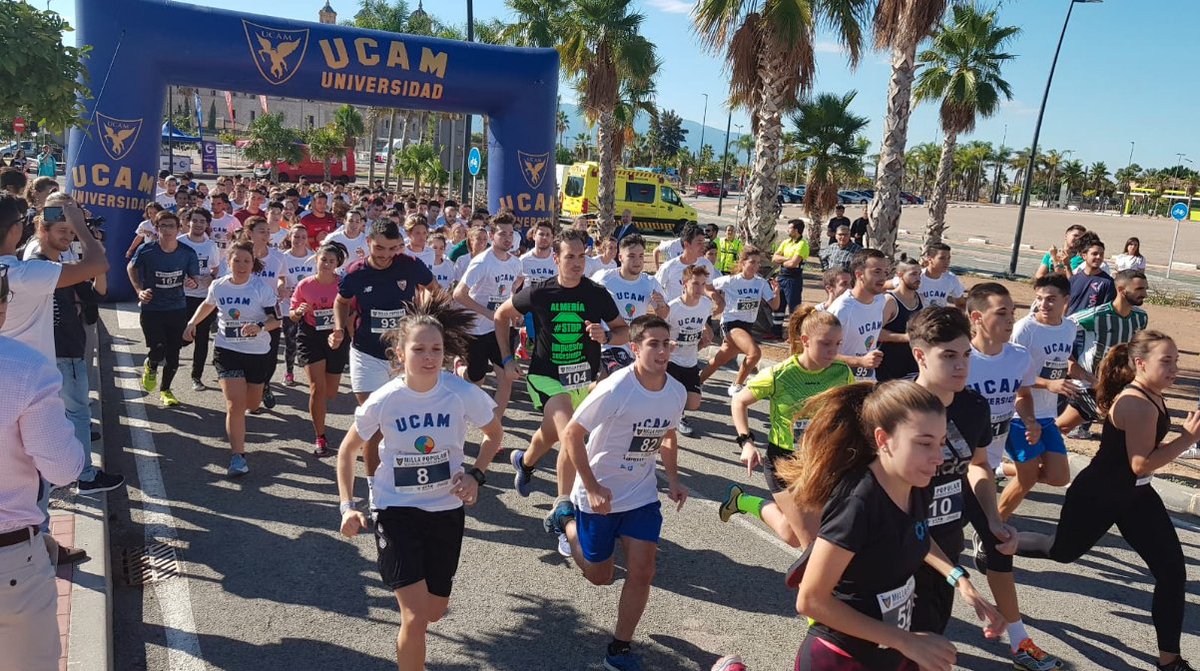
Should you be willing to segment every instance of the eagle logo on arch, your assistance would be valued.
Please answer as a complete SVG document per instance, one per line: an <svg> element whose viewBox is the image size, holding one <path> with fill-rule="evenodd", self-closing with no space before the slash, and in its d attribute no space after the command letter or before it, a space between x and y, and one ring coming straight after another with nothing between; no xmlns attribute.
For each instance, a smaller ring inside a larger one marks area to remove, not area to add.
<svg viewBox="0 0 1200 671"><path fill-rule="evenodd" d="M137 140L143 123L143 119L129 120L119 119L95 112L95 124L98 131L101 144L106 154L114 161L119 161L129 154Z"/></svg>
<svg viewBox="0 0 1200 671"><path fill-rule="evenodd" d="M294 30L273 28L242 20L252 58L261 75L271 84L279 85L288 81L300 67L306 53L309 35L309 29Z"/></svg>
<svg viewBox="0 0 1200 671"><path fill-rule="evenodd" d="M532 154L521 151L517 151L518 157L520 162L522 174L526 182L531 189L537 189L543 181L549 158L549 152L538 154Z"/></svg>

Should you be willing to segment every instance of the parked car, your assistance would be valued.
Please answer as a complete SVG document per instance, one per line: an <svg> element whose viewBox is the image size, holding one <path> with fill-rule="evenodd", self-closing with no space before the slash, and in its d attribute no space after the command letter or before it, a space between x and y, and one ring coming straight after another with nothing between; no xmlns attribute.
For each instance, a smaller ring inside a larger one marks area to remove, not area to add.
<svg viewBox="0 0 1200 671"><path fill-rule="evenodd" d="M316 161L309 156L307 145L304 145L302 160L297 164L282 162L277 165L279 183L291 183L297 181L301 176L305 176L311 181L320 181L324 179L324 164L320 161ZM356 180L356 169L354 151L349 149L341 160L335 160L330 163L330 179L335 182L352 182ZM261 179L270 176L272 166L271 162L265 162L255 166L254 176Z"/></svg>
<svg viewBox="0 0 1200 671"><path fill-rule="evenodd" d="M721 183L715 182L700 182L695 186L695 196L708 196L713 197L728 196L728 191L726 188L722 194Z"/></svg>
<svg viewBox="0 0 1200 671"><path fill-rule="evenodd" d="M900 197L905 204L920 205L925 204L925 199L921 197L905 191L901 191Z"/></svg>
<svg viewBox="0 0 1200 671"><path fill-rule="evenodd" d="M803 193L797 194L795 190L784 185L779 185L779 194L780 202L793 204L802 202L803 198Z"/></svg>
<svg viewBox="0 0 1200 671"><path fill-rule="evenodd" d="M865 204L870 202L871 198L872 197L858 191L844 190L838 192L839 198L839 202L843 204Z"/></svg>

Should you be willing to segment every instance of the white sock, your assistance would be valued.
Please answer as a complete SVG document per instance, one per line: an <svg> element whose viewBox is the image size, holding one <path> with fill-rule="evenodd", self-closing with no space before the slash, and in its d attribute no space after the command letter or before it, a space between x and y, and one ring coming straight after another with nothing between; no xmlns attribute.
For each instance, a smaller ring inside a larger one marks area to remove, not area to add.
<svg viewBox="0 0 1200 671"><path fill-rule="evenodd" d="M1013 652L1016 652L1020 643L1029 637L1025 629L1022 620L1018 620L1007 625L1007 630L1010 642L1010 646Z"/></svg>

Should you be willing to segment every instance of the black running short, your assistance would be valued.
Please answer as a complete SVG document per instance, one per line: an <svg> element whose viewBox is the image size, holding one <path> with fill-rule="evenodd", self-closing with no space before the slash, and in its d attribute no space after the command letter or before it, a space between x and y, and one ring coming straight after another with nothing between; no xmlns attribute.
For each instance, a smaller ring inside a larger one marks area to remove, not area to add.
<svg viewBox="0 0 1200 671"><path fill-rule="evenodd" d="M634 359L631 353L623 347L608 347L602 351L601 358L602 367L606 374L610 375L620 369L628 366L634 363Z"/></svg>
<svg viewBox="0 0 1200 671"><path fill-rule="evenodd" d="M297 332L297 362L302 366L307 366L324 361L326 374L342 374L348 366L350 349L350 338L344 338L341 345L338 349L330 349L328 342L329 331L319 331L302 321Z"/></svg>
<svg viewBox="0 0 1200 671"><path fill-rule="evenodd" d="M224 348L218 347L214 349L213 362L218 374L218 379L243 379L249 384L264 384L268 382L271 369L271 354L248 354Z"/></svg>
<svg viewBox="0 0 1200 671"><path fill-rule="evenodd" d="M465 523L465 513L462 507L446 511L431 511L410 507L392 507L376 511L375 534L378 553L378 564L382 580L392 591L424 581L430 594L442 597L450 597L453 581L459 562Z"/></svg>
<svg viewBox="0 0 1200 671"><path fill-rule="evenodd" d="M724 335L728 336L731 330L736 329L741 329L752 335L754 326L752 323L745 321L733 321L729 322L721 323L721 330Z"/></svg>
<svg viewBox="0 0 1200 671"><path fill-rule="evenodd" d="M1072 399L1067 399L1067 404L1078 412L1085 422L1099 422L1103 420L1103 416L1098 407L1094 389L1083 389Z"/></svg>
<svg viewBox="0 0 1200 671"><path fill-rule="evenodd" d="M493 365L501 365L502 359L495 331L472 337L468 347L467 358L467 379L473 382L479 382L491 371Z"/></svg>
<svg viewBox="0 0 1200 671"><path fill-rule="evenodd" d="M787 484L777 476L777 462L792 458L795 451L785 449L768 442L765 457L762 462L762 466L768 490L772 495L777 494L786 490Z"/></svg>
<svg viewBox="0 0 1200 671"><path fill-rule="evenodd" d="M699 365L692 367L686 367L678 365L672 362L668 362L667 367L668 374L674 379L682 384L689 393L701 394L701 385L700 376L701 368Z"/></svg>

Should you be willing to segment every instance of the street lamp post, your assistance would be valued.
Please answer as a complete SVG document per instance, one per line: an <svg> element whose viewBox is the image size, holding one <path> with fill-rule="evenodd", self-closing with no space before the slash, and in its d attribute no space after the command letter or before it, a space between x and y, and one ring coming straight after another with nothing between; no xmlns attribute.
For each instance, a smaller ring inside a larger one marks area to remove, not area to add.
<svg viewBox="0 0 1200 671"><path fill-rule="evenodd" d="M1024 222L1028 205L1039 136L1054 73L1074 4L1079 3L1097 3L1103 0L1068 0L1068 9L1052 61L1036 123L1033 139L1030 147L1029 166L1026 171L1021 197L1013 246L1011 253L1009 270L1010 274L1015 275L1017 267Z"/></svg>
<svg viewBox="0 0 1200 671"><path fill-rule="evenodd" d="M700 140L701 144L698 156L702 156L704 145L704 139L706 124L706 120L707 106L709 95L705 93L703 96L705 101L704 104L704 111L702 117L702 123L701 136Z"/></svg>
<svg viewBox="0 0 1200 671"><path fill-rule="evenodd" d="M468 162L471 139L472 118L471 114L464 114L464 123L462 157L460 173L461 188L460 193L460 206L466 202L468 191L468 182L466 178L468 171ZM474 36L473 5L473 0L467 0L467 42L473 42ZM471 210L474 211L474 203L471 203Z"/></svg>
<svg viewBox="0 0 1200 671"><path fill-rule="evenodd" d="M718 195L718 202L717 217L721 216L723 201L725 194L728 157L729 138L732 115L732 106L730 106L728 114L726 131L725 136L724 148L721 165L721 176L720 187Z"/></svg>

